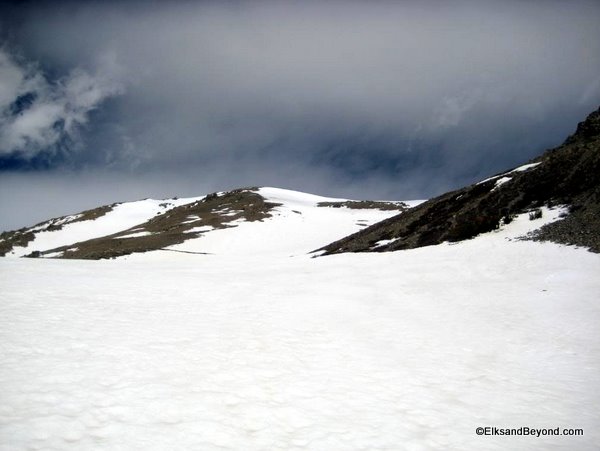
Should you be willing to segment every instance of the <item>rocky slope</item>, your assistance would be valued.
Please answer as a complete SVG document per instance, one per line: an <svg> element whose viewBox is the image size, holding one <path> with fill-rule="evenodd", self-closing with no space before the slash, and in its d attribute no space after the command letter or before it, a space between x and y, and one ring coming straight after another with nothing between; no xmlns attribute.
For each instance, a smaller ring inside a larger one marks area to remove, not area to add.
<svg viewBox="0 0 600 451"><path fill-rule="evenodd" d="M105 206L77 214L49 220L32 227L0 234L0 255L13 256L83 259L101 259L162 250L190 253L212 253L215 249L229 251L234 242L238 248L248 248L246 241L256 242L255 251L271 248L274 239L290 241L289 247L279 243L279 248L296 251L295 245L302 241L301 250L305 253L319 245L353 232L408 208L407 204L400 202L354 201L327 198L272 188L245 188L189 199L146 200ZM277 225L269 224L225 236L216 232L240 227L246 230L251 223L262 223L266 220L274 220L277 215ZM193 240L203 237L200 246Z"/></svg>
<svg viewBox="0 0 600 451"><path fill-rule="evenodd" d="M465 240L498 228L501 224L510 222L514 215L530 211L532 221L539 215L538 209L543 206L569 205L569 213L564 220L543 226L532 238L586 247L595 252L600 252L600 108L578 125L576 132L560 146L545 153L527 164L458 190L447 193L425 202L401 215L397 215L319 249L324 255L346 252L385 252Z"/></svg>

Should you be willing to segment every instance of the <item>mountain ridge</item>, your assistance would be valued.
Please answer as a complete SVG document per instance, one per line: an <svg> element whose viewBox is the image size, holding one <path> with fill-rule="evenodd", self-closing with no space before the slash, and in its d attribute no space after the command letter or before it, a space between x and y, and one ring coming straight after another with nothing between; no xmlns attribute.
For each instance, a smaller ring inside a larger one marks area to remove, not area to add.
<svg viewBox="0 0 600 451"><path fill-rule="evenodd" d="M441 195L427 201L401 215L397 215L356 233L318 249L323 256L345 252L387 252L465 240L493 230L510 221L517 214L531 212L534 217L541 206L569 205L569 214L561 221L546 225L537 232L533 239L585 247L594 252L600 252L600 107L578 125L575 133L568 137L562 145L548 151L524 165L496 175L477 183Z"/></svg>
<svg viewBox="0 0 600 451"><path fill-rule="evenodd" d="M31 257L67 258L76 259L97 259L121 257L132 254L163 250L193 253L212 253L201 249L191 251L188 244L184 249L178 246L202 237L213 236L215 232L270 220L278 219L279 229L270 232L281 233L281 218L289 222L290 230L296 226L296 235L303 231L297 227L305 227L308 234L315 238L312 245L325 243L405 209L409 206L403 202L383 201L357 201L317 196L283 189L250 187L224 192L218 192L195 198L154 200L150 199L126 203L113 204L39 223L32 227L0 234L0 255ZM321 221L326 226L325 216L339 222L340 233L332 234L336 230L325 230L321 233L315 224ZM268 239L268 233L258 231L250 239L259 241ZM302 224L298 224L297 216L305 213ZM235 240L235 236L229 236L229 240ZM307 247L304 251L308 252L313 248ZM364 221L359 215L366 214Z"/></svg>
<svg viewBox="0 0 600 451"><path fill-rule="evenodd" d="M116 203L45 221L34 226L0 234L0 255L84 259L102 259L161 250L197 253L207 253L202 246L180 247L183 243L244 224L261 223L282 215L296 227L295 234L300 235L304 226L318 247L303 250L307 253L326 255L348 252L386 252L466 240L496 229L511 222L516 215L530 213L532 221L540 217L543 207L568 206L568 213L562 214L561 220L540 226L530 239L582 246L594 252L600 252L600 114L600 108L583 120L562 145L550 150L520 166L497 174L474 184L446 193L424 202L364 201L327 198L282 189L250 187L185 199L144 200L126 203ZM332 220L340 224L329 223L309 212L327 211ZM295 215L303 215L302 208L307 208L311 221L298 223ZM320 235L316 222L332 230L339 226L339 235L330 231ZM250 240L268 240L268 233L257 230ZM370 212L366 220L358 219L346 212ZM285 234L285 226L280 224L274 233ZM290 206L299 201L299 210Z"/></svg>

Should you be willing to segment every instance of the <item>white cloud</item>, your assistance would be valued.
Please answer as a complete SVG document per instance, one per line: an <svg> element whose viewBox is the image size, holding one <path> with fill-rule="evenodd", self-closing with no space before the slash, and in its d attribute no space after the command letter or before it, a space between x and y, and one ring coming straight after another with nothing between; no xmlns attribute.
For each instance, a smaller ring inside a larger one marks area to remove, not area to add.
<svg viewBox="0 0 600 451"><path fill-rule="evenodd" d="M26 155L30 155L55 143L60 139L61 133L53 126L62 116L64 112L63 105L48 103L42 101L38 101L31 106L27 111L12 118L8 115L0 130L0 148L3 152L8 153L15 151L20 151Z"/></svg>
<svg viewBox="0 0 600 451"><path fill-rule="evenodd" d="M0 49L0 155L17 153L23 157L31 157L41 151L49 149L65 137L76 140L78 128L87 123L90 112L96 108L107 98L124 92L122 85L102 67L93 75L79 68L73 69L68 75L54 82L48 81L36 65L19 61L5 49ZM12 107L19 98L25 95L30 95L30 104L15 111Z"/></svg>
<svg viewBox="0 0 600 451"><path fill-rule="evenodd" d="M43 80L40 74L36 73L35 66L31 64L17 63L14 58L7 51L0 47L0 112L6 108L19 96L31 90L37 90L43 84Z"/></svg>

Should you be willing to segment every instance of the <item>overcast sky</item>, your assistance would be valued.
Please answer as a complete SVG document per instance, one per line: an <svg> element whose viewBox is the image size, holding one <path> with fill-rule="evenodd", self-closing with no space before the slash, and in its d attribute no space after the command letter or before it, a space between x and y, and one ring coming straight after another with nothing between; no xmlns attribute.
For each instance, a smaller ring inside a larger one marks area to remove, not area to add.
<svg viewBox="0 0 600 451"><path fill-rule="evenodd" d="M0 12L0 227L4 230L105 203L147 197L187 196L251 185L275 186L340 197L405 199L430 197L517 165L562 142L600 101L600 2L596 1L325 1L115 2L3 2Z"/></svg>

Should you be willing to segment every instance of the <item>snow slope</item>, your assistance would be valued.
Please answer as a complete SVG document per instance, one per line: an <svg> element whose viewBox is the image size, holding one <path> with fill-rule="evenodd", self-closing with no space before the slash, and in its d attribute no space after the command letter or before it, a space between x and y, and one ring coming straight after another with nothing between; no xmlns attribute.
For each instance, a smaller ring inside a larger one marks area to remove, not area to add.
<svg viewBox="0 0 600 451"><path fill-rule="evenodd" d="M86 247L82 242L118 233L120 234L107 240L129 240L153 235L172 234L174 229L183 224L202 224L182 231L182 244L169 246L173 241L158 246L160 254L165 250L184 252L241 255L260 253L269 253L273 255L306 253L384 219L399 214L401 210L381 210L370 204L368 208L349 208L345 206L319 206L319 203L344 203L347 199L328 198L284 189L270 188L237 190L255 195L259 194L265 201L280 204L273 210L262 213L265 217L260 220L248 220L243 210L252 204L252 196L232 206L232 193L215 193L212 198L213 205L202 210L205 218L191 213L180 220L181 211L174 208L191 204L191 212L196 212L198 206L195 202L206 197L158 200L148 199L141 201L118 204L105 214L94 219L71 221L81 218L82 214L49 221L30 229L35 235L35 239L22 246L13 248L7 257L22 257L34 251L53 251L41 257L60 257L65 253L57 248L68 246L75 248ZM163 218L178 218L164 225L164 230L145 231L146 222L159 215ZM219 219L224 229L209 225L211 219ZM416 205L422 201L396 202L404 207ZM109 255L113 243L105 243ZM149 250L142 245L136 252ZM394 202L386 202L387 207Z"/></svg>
<svg viewBox="0 0 600 451"><path fill-rule="evenodd" d="M158 251L124 260L82 261L0 259L0 388L0 450L422 450L443 449L492 450L597 450L600 446L600 330L600 256L577 248L518 240L518 236L558 216L560 210L545 210L543 220L531 221L524 214L500 230L463 242L381 254L344 254L313 259L306 255L289 256L290 248L278 255L244 252L239 255L199 255ZM584 436L477 436L476 427L584 428ZM297 206L308 217L312 207L299 198Z"/></svg>
<svg viewBox="0 0 600 451"><path fill-rule="evenodd" d="M64 224L60 230L46 231L40 227L34 228L36 238L25 247L16 247L7 256L21 257L35 251L42 251L112 234L127 229L144 222L158 214L163 213L174 207L193 202L203 197L193 198L157 200L153 199L145 199L140 201L120 203L104 215L92 220L75 222ZM66 218L75 220L77 214Z"/></svg>
<svg viewBox="0 0 600 451"><path fill-rule="evenodd" d="M236 226L228 229L212 230L202 236L168 248L168 249L187 252L200 252L223 255L257 255L286 256L306 254L330 242L355 232L369 225L400 213L394 210L336 208L317 206L323 202L344 202L348 199L329 198L295 191L269 187L259 188L258 193L268 201L280 204L275 210L273 216L262 221L251 222L233 221L229 225ZM123 257L146 260L149 256L146 254ZM413 206L423 201L407 201L408 206ZM160 250L153 254L164 254Z"/></svg>

